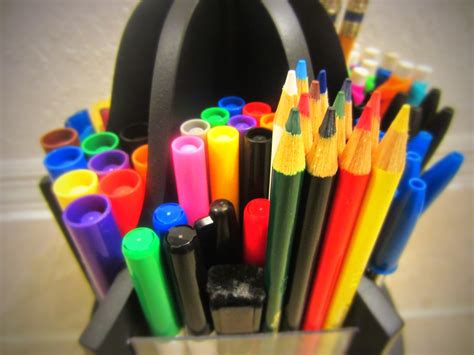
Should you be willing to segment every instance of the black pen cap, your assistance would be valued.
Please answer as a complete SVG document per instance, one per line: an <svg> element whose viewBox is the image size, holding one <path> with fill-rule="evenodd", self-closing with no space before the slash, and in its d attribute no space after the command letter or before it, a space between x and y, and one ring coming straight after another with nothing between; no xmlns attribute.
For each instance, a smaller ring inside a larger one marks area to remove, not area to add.
<svg viewBox="0 0 474 355"><path fill-rule="evenodd" d="M217 241L215 224L210 216L206 216L195 221L194 228L198 236L201 253L204 264L207 269L216 264L216 245Z"/></svg>
<svg viewBox="0 0 474 355"><path fill-rule="evenodd" d="M398 92L392 100L385 113L381 121L381 125L380 129L385 132L386 132L397 115L401 108L408 100L408 96L406 93Z"/></svg>
<svg viewBox="0 0 474 355"><path fill-rule="evenodd" d="M189 226L185 225L170 228L165 238L165 246L171 266L171 273L178 290L180 308L184 317L184 321L189 334L196 335L208 334L211 330L210 314L208 304L208 297L206 291L207 273L200 255L199 242L196 231Z"/></svg>
<svg viewBox="0 0 474 355"><path fill-rule="evenodd" d="M422 109L419 107L411 106L410 109L409 129L409 133L410 137L414 137L419 132L421 127L422 113Z"/></svg>
<svg viewBox="0 0 474 355"><path fill-rule="evenodd" d="M427 94L424 98L420 105L422 112L421 129L426 130L427 125L430 120L434 118L438 109L441 97L441 90L437 88L432 88Z"/></svg>
<svg viewBox="0 0 474 355"><path fill-rule="evenodd" d="M216 236L216 264L227 264L240 263L242 259L242 242L239 225L237 221L236 214L233 204L229 201L225 199L220 199L213 201L210 207L210 216L215 224Z"/></svg>
<svg viewBox="0 0 474 355"><path fill-rule="evenodd" d="M243 151L243 156L241 169L240 196L240 206L244 209L248 202L256 198L268 198L270 170L271 156L272 132L266 128L257 127L247 131L244 138Z"/></svg>
<svg viewBox="0 0 474 355"><path fill-rule="evenodd" d="M128 154L132 154L135 149L145 144L147 144L148 140L148 124L145 122L141 122L139 123L135 123L127 126L121 130L119 134L121 146L123 150L127 152Z"/></svg>

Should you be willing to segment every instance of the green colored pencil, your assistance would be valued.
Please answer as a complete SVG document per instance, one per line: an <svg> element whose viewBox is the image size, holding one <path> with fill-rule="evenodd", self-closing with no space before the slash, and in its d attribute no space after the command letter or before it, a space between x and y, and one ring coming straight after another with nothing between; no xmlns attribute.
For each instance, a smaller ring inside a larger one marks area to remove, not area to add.
<svg viewBox="0 0 474 355"><path fill-rule="evenodd" d="M295 230L296 220L300 194L305 168L305 159L303 138L301 132L299 114L298 109L292 108L281 139L273 163L272 172L271 202L268 233L265 268L264 272L265 286L267 294L267 303L264 321L264 330L277 332L279 328L283 299L286 288L287 278L292 242Z"/></svg>

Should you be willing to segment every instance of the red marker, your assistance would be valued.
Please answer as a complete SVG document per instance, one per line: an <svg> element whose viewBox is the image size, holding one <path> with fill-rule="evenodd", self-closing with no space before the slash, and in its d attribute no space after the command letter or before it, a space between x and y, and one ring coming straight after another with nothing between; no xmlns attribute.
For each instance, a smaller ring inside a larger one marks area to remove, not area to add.
<svg viewBox="0 0 474 355"><path fill-rule="evenodd" d="M243 227L244 249L244 263L264 267L266 248L270 206L270 200L263 198L258 198L250 201L244 209Z"/></svg>
<svg viewBox="0 0 474 355"><path fill-rule="evenodd" d="M248 103L243 107L242 114L248 116L254 117L257 121L257 125L260 126L260 120L263 115L268 114L272 112L271 106L266 103L263 102L259 102L255 101L257 102L252 102Z"/></svg>

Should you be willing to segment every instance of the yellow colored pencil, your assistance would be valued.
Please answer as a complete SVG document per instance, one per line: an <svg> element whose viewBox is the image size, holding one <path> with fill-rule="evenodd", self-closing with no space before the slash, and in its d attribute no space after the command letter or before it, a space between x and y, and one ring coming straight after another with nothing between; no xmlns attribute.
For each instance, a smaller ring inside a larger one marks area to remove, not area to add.
<svg viewBox="0 0 474 355"><path fill-rule="evenodd" d="M300 97L298 106L300 114L300 122L302 133L304 145L305 156L308 154L313 144L313 134L312 130L310 113L309 94L307 93L302 93Z"/></svg>
<svg viewBox="0 0 474 355"><path fill-rule="evenodd" d="M346 136L345 129L346 131L345 114L345 95L343 91L339 91L334 102L334 106L336 111L336 123L337 145L338 157L340 157L346 145Z"/></svg>
<svg viewBox="0 0 474 355"><path fill-rule="evenodd" d="M298 100L299 100L302 94L307 93L309 92L309 88L307 70L307 65L305 60L302 59L297 62L295 70L296 71L297 89Z"/></svg>
<svg viewBox="0 0 474 355"><path fill-rule="evenodd" d="M336 286L323 329L332 329L341 327L349 309L379 233L402 175L405 163L406 145L408 138L410 105L404 105L391 125L379 146L377 150L370 179L354 230Z"/></svg>
<svg viewBox="0 0 474 355"><path fill-rule="evenodd" d="M380 98L381 100L380 92L376 90L372 94L368 102L367 103L366 107L371 107L372 109L371 133L372 143L372 157L374 157L376 153L379 142L380 125L381 121L380 110Z"/></svg>
<svg viewBox="0 0 474 355"><path fill-rule="evenodd" d="M318 80L312 80L310 87L310 113L313 137L317 137L319 134L319 128L322 122L323 118L321 110L320 93L320 86Z"/></svg>
<svg viewBox="0 0 474 355"><path fill-rule="evenodd" d="M346 78L343 85L343 90L345 94L345 105L344 110L345 108L346 136L346 141L349 140L353 130L353 126L352 105L352 81L348 78Z"/></svg>

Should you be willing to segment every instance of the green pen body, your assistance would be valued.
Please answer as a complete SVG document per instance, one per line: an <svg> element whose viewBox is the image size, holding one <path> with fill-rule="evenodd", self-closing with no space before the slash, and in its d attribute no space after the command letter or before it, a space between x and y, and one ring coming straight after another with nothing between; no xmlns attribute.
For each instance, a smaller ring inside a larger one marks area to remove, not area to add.
<svg viewBox="0 0 474 355"><path fill-rule="evenodd" d="M165 274L164 265L165 260L161 260L160 245L160 241L156 234L149 228L136 228L125 235L122 241L122 251L136 292L144 314L148 322L151 331L154 336L175 336L180 330L180 323L176 312L171 290L170 286Z"/></svg>
<svg viewBox="0 0 474 355"><path fill-rule="evenodd" d="M297 211L299 202L301 188L304 174L301 172L293 176L288 176L273 170L273 174L271 196L271 201L272 205L270 211L267 247L266 254L266 261L264 272L265 289L267 290L267 302L264 320L264 331L278 331L281 317L282 305L287 283L290 256L293 239L295 231Z"/></svg>

